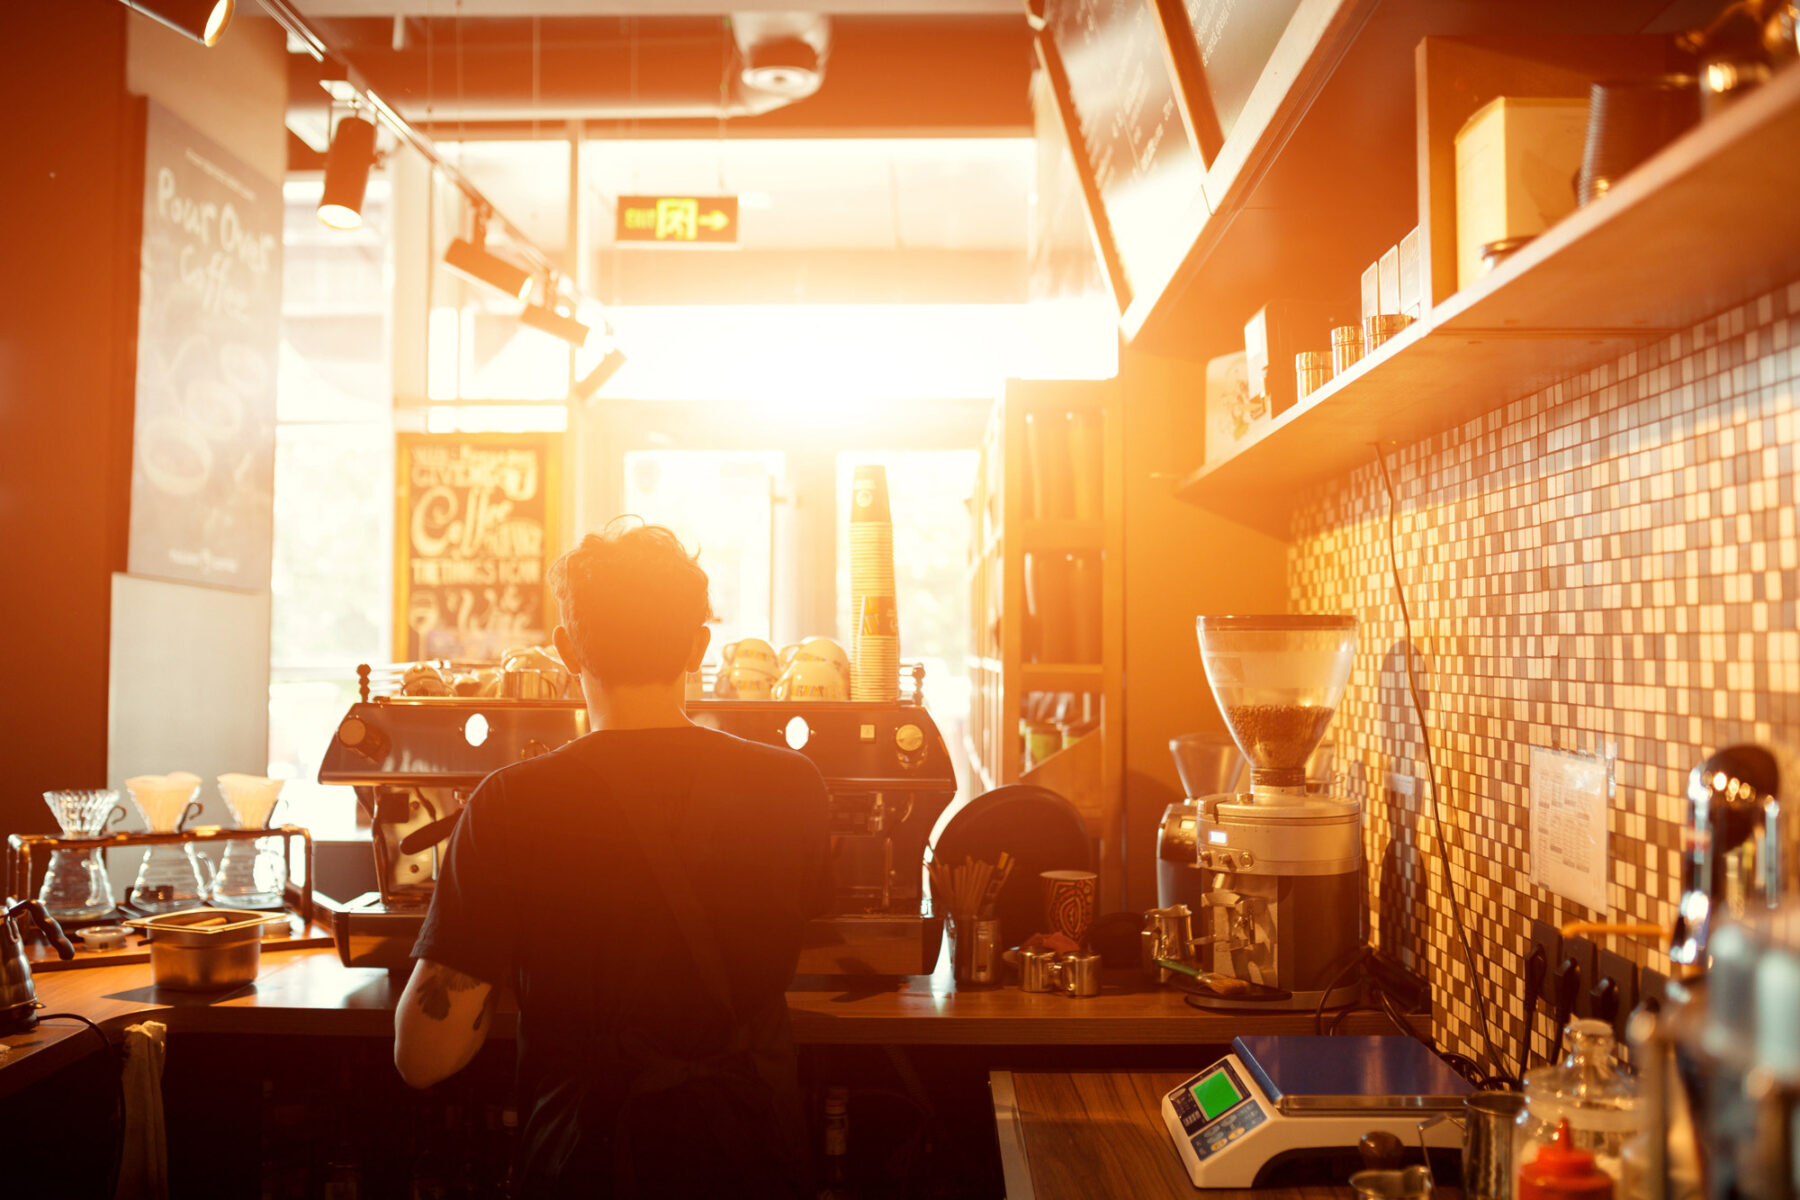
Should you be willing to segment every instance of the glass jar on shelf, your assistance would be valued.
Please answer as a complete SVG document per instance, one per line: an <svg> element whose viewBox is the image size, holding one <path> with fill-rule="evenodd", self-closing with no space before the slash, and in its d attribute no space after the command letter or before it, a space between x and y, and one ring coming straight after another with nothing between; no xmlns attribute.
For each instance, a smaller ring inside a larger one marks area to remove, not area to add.
<svg viewBox="0 0 1800 1200"><path fill-rule="evenodd" d="M1640 1118L1635 1081L1615 1065L1613 1028L1604 1021L1583 1019L1570 1022L1566 1032L1567 1053L1561 1062L1528 1071L1524 1083L1525 1104L1515 1124L1512 1161L1516 1173L1524 1163L1535 1162L1541 1149L1553 1141L1560 1123L1567 1121L1571 1147L1591 1153L1597 1165L1617 1183L1622 1179L1622 1153L1638 1130Z"/></svg>

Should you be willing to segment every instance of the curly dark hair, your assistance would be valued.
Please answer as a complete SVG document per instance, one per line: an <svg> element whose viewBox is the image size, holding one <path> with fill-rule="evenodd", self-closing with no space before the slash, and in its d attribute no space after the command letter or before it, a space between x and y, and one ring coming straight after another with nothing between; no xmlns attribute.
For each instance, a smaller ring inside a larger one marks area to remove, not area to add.
<svg viewBox="0 0 1800 1200"><path fill-rule="evenodd" d="M585 668L603 683L631 685L666 682L683 674L694 635L711 617L708 576L671 530L645 523L638 516L615 517L600 533L588 535L553 564L548 574L565 625Z"/></svg>

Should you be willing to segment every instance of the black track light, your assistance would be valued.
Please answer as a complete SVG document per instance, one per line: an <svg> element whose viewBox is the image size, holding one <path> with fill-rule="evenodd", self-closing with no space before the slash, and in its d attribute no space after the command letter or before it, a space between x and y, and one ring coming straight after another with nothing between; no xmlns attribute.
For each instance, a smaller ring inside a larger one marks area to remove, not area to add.
<svg viewBox="0 0 1800 1200"><path fill-rule="evenodd" d="M320 220L329 227L345 230L356 229L363 223L361 211L370 172L375 162L376 127L371 121L353 114L340 120L332 138L326 161L323 192L317 212Z"/></svg>
<svg viewBox="0 0 1800 1200"><path fill-rule="evenodd" d="M209 47L217 43L230 21L235 9L234 0L122 0L127 7L148 17Z"/></svg>
<svg viewBox="0 0 1800 1200"><path fill-rule="evenodd" d="M590 328L572 316L564 314L548 304L542 305L527 305L521 314L521 322L568 342L578 347L584 344L590 333Z"/></svg>
<svg viewBox="0 0 1800 1200"><path fill-rule="evenodd" d="M469 279L495 288L517 299L524 300L532 285L532 276L523 268L488 251L485 246L485 227L478 219L473 240L458 238L450 244L443 259L446 265Z"/></svg>
<svg viewBox="0 0 1800 1200"><path fill-rule="evenodd" d="M608 352L597 366L577 383L573 391L574 396L584 402L590 403L596 398L599 391L626 363L628 357L616 346Z"/></svg>

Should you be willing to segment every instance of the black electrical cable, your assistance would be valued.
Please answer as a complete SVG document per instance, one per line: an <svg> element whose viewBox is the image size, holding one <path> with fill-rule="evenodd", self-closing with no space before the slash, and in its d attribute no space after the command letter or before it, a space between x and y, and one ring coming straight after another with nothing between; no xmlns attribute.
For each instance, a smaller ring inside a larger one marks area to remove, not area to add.
<svg viewBox="0 0 1800 1200"><path fill-rule="evenodd" d="M1471 975L1471 987L1480 1021L1485 1050L1492 1073L1504 1072L1504 1065L1495 1048L1484 989L1486 976L1471 946L1451 862L1451 844L1445 836L1441 810L1441 795L1428 718L1419 692L1413 660L1410 618L1398 563L1396 516L1397 501L1384 453L1378 443L1375 450L1388 501L1387 523L1392 580L1402 619L1404 643L1402 648L1410 694L1418 717L1431 783L1431 812L1436 837L1442 849L1445 879L1451 910L1463 956Z"/></svg>
<svg viewBox="0 0 1800 1200"><path fill-rule="evenodd" d="M125 1134L125 1097L123 1081L123 1062L114 1063L114 1077L119 1124L111 1175L111 1184L106 1193L110 1196L116 1194L122 1166ZM50 1020L65 1019L78 1021L87 1026L101 1041L105 1052L110 1058L116 1049L106 1034L97 1023L82 1015L70 1012L41 1013L37 1019L39 1023Z"/></svg>
<svg viewBox="0 0 1800 1200"><path fill-rule="evenodd" d="M1363 966L1367 953L1366 947L1353 956L1322 990L1314 1012L1315 1033L1322 1035L1326 1033L1323 1023L1323 1014L1328 996L1343 980L1347 975Z"/></svg>

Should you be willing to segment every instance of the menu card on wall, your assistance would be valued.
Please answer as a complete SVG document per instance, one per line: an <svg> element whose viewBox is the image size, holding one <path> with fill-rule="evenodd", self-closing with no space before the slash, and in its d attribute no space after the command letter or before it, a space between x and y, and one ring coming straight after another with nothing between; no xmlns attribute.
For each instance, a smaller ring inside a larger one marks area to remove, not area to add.
<svg viewBox="0 0 1800 1200"><path fill-rule="evenodd" d="M1184 0L1183 6L1200 55L1205 86L1222 134L1228 137L1237 122L1254 87L1269 62L1282 35L1300 5L1300 0Z"/></svg>
<svg viewBox="0 0 1800 1200"><path fill-rule="evenodd" d="M282 198L280 185L257 174L234 155L152 102L147 114L128 568L130 573L247 590L267 589L270 577L275 426L275 386L281 299Z"/></svg>
<svg viewBox="0 0 1800 1200"><path fill-rule="evenodd" d="M556 615L544 581L556 541L561 436L553 434L401 434L397 436L395 622L396 656L401 662L439 658L497 662L507 649L547 643Z"/></svg>
<svg viewBox="0 0 1800 1200"><path fill-rule="evenodd" d="M1187 247L1189 214L1200 207L1203 166L1199 150L1189 132L1155 8L1143 0L1048 0L1044 26L1065 72L1070 101L1080 128L1070 131L1070 140L1093 177L1129 291L1133 295L1159 283Z"/></svg>

